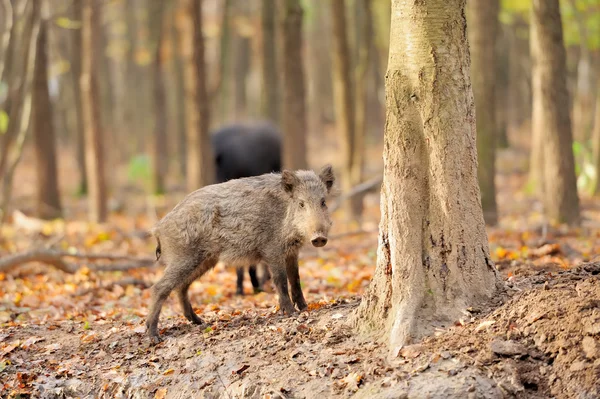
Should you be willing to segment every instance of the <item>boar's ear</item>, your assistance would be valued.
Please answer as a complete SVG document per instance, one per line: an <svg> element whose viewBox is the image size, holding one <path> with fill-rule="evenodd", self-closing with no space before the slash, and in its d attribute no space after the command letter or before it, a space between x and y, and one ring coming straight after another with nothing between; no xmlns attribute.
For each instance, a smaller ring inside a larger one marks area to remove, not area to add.
<svg viewBox="0 0 600 399"><path fill-rule="evenodd" d="M295 173L292 171L287 170L283 170L282 174L281 175L282 181L282 185L285 191L291 194L293 191L295 187L299 182L299 180Z"/></svg>
<svg viewBox="0 0 600 399"><path fill-rule="evenodd" d="M320 172L319 177L321 180L325 185L327 189L328 194L329 193L335 181L335 178L332 167L329 163L323 167Z"/></svg>

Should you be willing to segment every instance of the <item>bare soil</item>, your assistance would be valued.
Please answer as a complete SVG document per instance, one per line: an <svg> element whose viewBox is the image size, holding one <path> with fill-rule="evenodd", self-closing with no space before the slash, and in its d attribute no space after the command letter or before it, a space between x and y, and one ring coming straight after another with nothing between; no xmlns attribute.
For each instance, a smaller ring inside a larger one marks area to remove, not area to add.
<svg viewBox="0 0 600 399"><path fill-rule="evenodd" d="M404 347L396 357L390 357L385 344L354 335L346 320L360 300L357 296L341 299L293 318L282 317L274 311L266 315L245 312L233 317L220 317L218 312L206 312L202 315L210 328L191 325L180 316L161 319L163 342L157 346L150 346L141 321L102 321L88 325L72 321L4 328L0 333L0 342L9 344L0 355L0 384L2 397L14 396L44 398L149 398L315 398L319 397L400 398L596 398L600 397L600 263L590 263L567 271L531 270L514 275L506 281L507 291L496 299L499 304L495 309L469 309L463 320L414 345Z"/></svg>

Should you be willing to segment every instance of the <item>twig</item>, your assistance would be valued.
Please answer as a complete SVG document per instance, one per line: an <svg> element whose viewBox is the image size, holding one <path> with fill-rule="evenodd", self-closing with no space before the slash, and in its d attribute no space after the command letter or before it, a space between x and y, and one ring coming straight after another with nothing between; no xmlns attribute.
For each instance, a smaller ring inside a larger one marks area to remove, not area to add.
<svg viewBox="0 0 600 399"><path fill-rule="evenodd" d="M223 387L228 398L231 399L231 398L227 389L227 388L222 380L219 372L217 372L217 376L219 380L219 381Z"/></svg>
<svg viewBox="0 0 600 399"><path fill-rule="evenodd" d="M329 239L332 240L341 238L349 236L360 235L367 234L378 233L378 229L374 229L370 230L360 230L345 232L330 236Z"/></svg>
<svg viewBox="0 0 600 399"><path fill-rule="evenodd" d="M39 262L49 264L64 272L72 274L82 267L66 261L62 258L71 258L86 259L91 261L98 260L116 260L127 261L127 263L121 263L102 265L88 265L88 268L95 271L121 271L144 267L148 267L153 265L157 262L152 258L139 258L123 255L80 254L80 253L75 254L45 249L37 249L7 256L0 260L0 272L22 264L32 262Z"/></svg>
<svg viewBox="0 0 600 399"><path fill-rule="evenodd" d="M369 191L377 187L382 184L383 178L383 174L376 177L366 181L354 187L349 191L340 196L336 203L330 207L330 212L334 212L341 206L343 202L359 194Z"/></svg>

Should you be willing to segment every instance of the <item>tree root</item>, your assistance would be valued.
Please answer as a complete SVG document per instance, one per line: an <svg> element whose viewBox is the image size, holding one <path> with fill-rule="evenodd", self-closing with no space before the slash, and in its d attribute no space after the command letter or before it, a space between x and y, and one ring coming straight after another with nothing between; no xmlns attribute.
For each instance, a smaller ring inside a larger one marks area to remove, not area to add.
<svg viewBox="0 0 600 399"><path fill-rule="evenodd" d="M4 271L23 264L33 262L38 262L51 265L60 270L67 273L72 274L81 269L82 265L77 263L67 262L64 258L69 258L86 259L92 262L87 262L86 266L91 270L98 271L123 271L133 269L153 266L156 262L154 258L141 258L122 255L111 255L71 253L45 249L36 249L29 251L10 255L0 259L0 271ZM121 261L117 263L101 264L90 263L98 260Z"/></svg>

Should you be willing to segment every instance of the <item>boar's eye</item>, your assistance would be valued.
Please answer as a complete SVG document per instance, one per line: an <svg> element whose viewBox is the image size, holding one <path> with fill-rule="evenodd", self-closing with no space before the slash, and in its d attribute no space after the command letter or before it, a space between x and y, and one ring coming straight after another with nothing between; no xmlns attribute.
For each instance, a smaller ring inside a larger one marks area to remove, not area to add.
<svg viewBox="0 0 600 399"><path fill-rule="evenodd" d="M321 207L326 208L327 204L326 206L326 202L325 199L321 199Z"/></svg>
<svg viewBox="0 0 600 399"><path fill-rule="evenodd" d="M304 208L305 204L304 201L300 201L299 204L300 208Z"/></svg>

